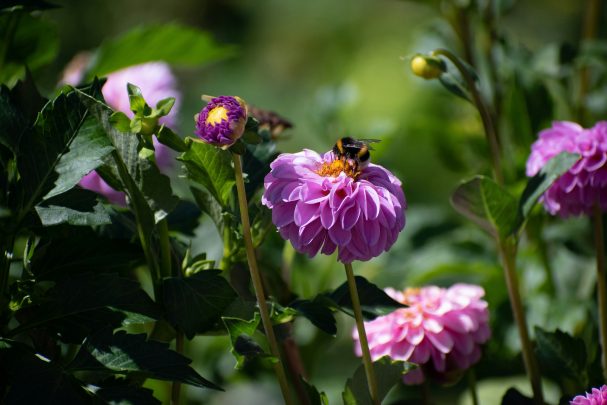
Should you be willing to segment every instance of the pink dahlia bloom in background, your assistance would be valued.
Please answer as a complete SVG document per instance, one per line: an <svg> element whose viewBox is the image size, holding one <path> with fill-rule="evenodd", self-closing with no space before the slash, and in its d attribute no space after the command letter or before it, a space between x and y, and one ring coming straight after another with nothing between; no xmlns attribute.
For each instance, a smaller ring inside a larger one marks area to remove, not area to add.
<svg viewBox="0 0 607 405"><path fill-rule="evenodd" d="M168 115L160 118L159 123L175 129L180 102L180 93L177 89L177 82L168 65L163 62L152 62L129 67L109 74L107 80L102 89L102 93L108 105L116 111L121 111L131 118L133 114L131 110L127 90L127 83L134 84L140 88L147 103L154 107L158 101L170 97L175 97L175 104ZM105 196L110 202L121 205L126 205L125 193L112 189L94 170L83 178L79 183L81 187L94 191ZM82 78L89 57L78 55L66 69L62 82L66 84L78 85ZM160 143L154 138L155 153L158 166L162 169L170 169L172 158L170 149Z"/></svg>
<svg viewBox="0 0 607 405"><path fill-rule="evenodd" d="M296 250L311 257L318 253L331 254L337 249L339 260L344 263L360 260L365 261L377 256L391 247L404 227L406 203L400 180L382 166L372 164L356 170L351 167L345 167L343 162L331 151L322 155L307 149L301 152L280 154L272 163L270 173L265 176L262 203L272 209L272 220L283 238L289 240Z"/></svg>
<svg viewBox="0 0 607 405"><path fill-rule="evenodd" d="M607 405L607 385L604 385L599 388L592 388L591 392L584 395L579 395L573 398L570 402L571 405Z"/></svg>
<svg viewBox="0 0 607 405"><path fill-rule="evenodd" d="M420 384L429 376L440 382L448 382L459 376L465 370L477 362L481 356L481 345L490 338L488 303L482 299L485 293L482 287L466 284L456 284L449 288L441 288L434 286L407 289L402 292L389 288L384 291L394 299L409 306L365 323L370 352L374 361L386 355L396 360L401 360L419 364L418 368L404 375L403 379L406 384ZM358 332L354 328L355 351L358 356L362 356Z"/></svg>
<svg viewBox="0 0 607 405"><path fill-rule="evenodd" d="M556 121L551 127L540 132L538 140L532 145L531 153L527 162L527 176L534 176L552 158L562 152L577 153L582 157L545 192L541 199L547 211L554 215L566 217L592 213L594 207L597 203L604 212L607 208L607 121L598 122L593 128L585 129L574 122Z"/></svg>

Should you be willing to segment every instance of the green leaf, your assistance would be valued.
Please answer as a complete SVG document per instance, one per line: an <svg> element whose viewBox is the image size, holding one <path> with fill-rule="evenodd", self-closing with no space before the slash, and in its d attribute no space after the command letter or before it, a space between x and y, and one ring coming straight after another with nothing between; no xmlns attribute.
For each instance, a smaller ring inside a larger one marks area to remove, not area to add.
<svg viewBox="0 0 607 405"><path fill-rule="evenodd" d="M54 235L49 238L43 238L38 245L31 260L31 270L37 280L58 280L68 277L73 277L86 272L102 273L113 272L123 272L127 273L143 261L143 254L140 246L127 239L102 237L90 229L79 227L68 227L59 235Z"/></svg>
<svg viewBox="0 0 607 405"><path fill-rule="evenodd" d="M54 61L59 48L59 42L55 25L45 20L35 17L28 13L22 11L10 13L0 13L0 38L3 38L0 48L2 48L2 67L0 71L0 82L12 86L20 79L25 77L27 69L34 71Z"/></svg>
<svg viewBox="0 0 607 405"><path fill-rule="evenodd" d="M73 189L60 195L47 200L42 204L35 207L37 213L43 225L48 226L64 224L83 226L94 226L112 223L109 214L101 203L97 199L97 194L88 190L80 189Z"/></svg>
<svg viewBox="0 0 607 405"><path fill-rule="evenodd" d="M386 294L384 291L361 276L355 276L356 283L363 316L368 320L372 320L379 316L387 315L397 309L406 307L405 305L396 301ZM352 304L347 281L329 294L324 296L337 306L341 310L347 314L353 316Z"/></svg>
<svg viewBox="0 0 607 405"><path fill-rule="evenodd" d="M195 187L190 187L190 190L197 204L202 211L209 216L217 228L219 235L223 235L225 225L224 220L227 215L220 204L210 193L205 190L199 189Z"/></svg>
<svg viewBox="0 0 607 405"><path fill-rule="evenodd" d="M232 167L232 159L229 152L204 143L196 141L192 141L189 146L188 150L182 154L179 158L184 164L188 178L204 186L213 196L222 207L227 207L235 184L234 171Z"/></svg>
<svg viewBox="0 0 607 405"><path fill-rule="evenodd" d="M167 344L147 339L146 334L128 334L123 331L119 331L112 335L110 331L106 330L87 339L74 359L66 368L71 371L81 370L85 371L106 372L120 374L142 374L151 378L172 381L177 381L199 387L204 387L219 390L223 389L202 377L193 369L189 365L191 360L174 351L170 350Z"/></svg>
<svg viewBox="0 0 607 405"><path fill-rule="evenodd" d="M237 297L236 293L222 275L220 270L205 270L186 278L173 277L164 279L162 285L163 299L167 320L178 330L183 331L188 339L192 339L196 334L205 332L211 329L220 318L223 313Z"/></svg>
<svg viewBox="0 0 607 405"><path fill-rule="evenodd" d="M532 177L528 182L523 192L519 201L519 207L517 223L517 229L521 227L540 197L557 179L571 168L579 159L581 155L565 152L561 152L546 163L542 168L539 173Z"/></svg>
<svg viewBox="0 0 607 405"><path fill-rule="evenodd" d="M240 369L245 363L245 362L256 357L271 357L264 354L263 349L254 341L253 336L258 327L260 320L259 314L255 313L254 318L249 321L237 318L227 317L222 317L222 320L229 334L232 347L231 351L237 361L235 368Z"/></svg>
<svg viewBox="0 0 607 405"><path fill-rule="evenodd" d="M472 99L468 91L463 83L457 78L452 74L448 72L442 74L439 78L440 83L450 92L455 95L469 102L472 102Z"/></svg>
<svg viewBox="0 0 607 405"><path fill-rule="evenodd" d="M118 312L133 313L145 315L149 321L160 318L160 313L154 302L150 298L140 287L139 283L113 274L90 274L83 274L60 280L40 298L33 297L33 306L23 309L29 313L28 322L20 326L12 333L42 325L46 323L68 317L75 316L94 310L108 308Z"/></svg>
<svg viewBox="0 0 607 405"><path fill-rule="evenodd" d="M536 350L540 366L546 374L558 378L567 378L577 382L577 387L583 389L589 385L588 368L589 362L584 341L579 338L573 337L566 333L558 329L553 332L548 332L537 326L534 328L536 341Z"/></svg>
<svg viewBox="0 0 607 405"><path fill-rule="evenodd" d="M169 128L163 125L160 129L157 134L157 138L159 142L178 152L184 152L188 149L183 139L176 134Z"/></svg>
<svg viewBox="0 0 607 405"><path fill-rule="evenodd" d="M329 401L327 395L323 392L319 392L316 387L310 384L306 381L300 376L300 380L302 384L305 389L305 392L308 398L310 405L329 405Z"/></svg>
<svg viewBox="0 0 607 405"><path fill-rule="evenodd" d="M2 403L9 404L85 404L92 402L92 394L81 386L78 381L55 364L44 360L24 344L5 339L0 339L0 373L3 377L3 392Z"/></svg>
<svg viewBox="0 0 607 405"><path fill-rule="evenodd" d="M4 0L0 6L0 12L13 12L19 10L23 10L29 12L40 10L46 10L55 8L59 7L54 4L48 2L44 0Z"/></svg>
<svg viewBox="0 0 607 405"><path fill-rule="evenodd" d="M129 197L146 232L151 235L154 222L159 222L174 208L179 200L173 195L169 178L161 173L155 163L140 156L139 152L143 146L135 134L120 132L110 124L111 110L101 102L82 92L78 91L78 95L83 102L90 110L91 114L103 128L116 149L112 155L112 160L101 168L100 172L109 172L113 178L120 178L123 186ZM150 218L150 210L153 214L153 218Z"/></svg>
<svg viewBox="0 0 607 405"><path fill-rule="evenodd" d="M247 176L247 181L245 184L245 188L248 201L253 202L254 196L263 186L264 177L270 172L270 163L275 159L278 154L276 152L276 144L270 141L254 145L247 145L246 151L243 157L243 171Z"/></svg>
<svg viewBox="0 0 607 405"><path fill-rule="evenodd" d="M19 85L12 90L3 85L0 85L0 144L8 148L11 152L16 153L18 149L19 143L22 136L29 128L31 122L25 114L24 107L31 100L20 100Z"/></svg>
<svg viewBox="0 0 607 405"><path fill-rule="evenodd" d="M169 114L174 105L176 101L174 97L169 97L159 101L156 105L156 116L165 116Z"/></svg>
<svg viewBox="0 0 607 405"><path fill-rule="evenodd" d="M332 311L326 304L326 300L317 297L313 300L297 300L290 304L290 307L295 309L315 326L326 333L333 336L337 335L337 330L336 321Z"/></svg>
<svg viewBox="0 0 607 405"><path fill-rule="evenodd" d="M130 132L131 119L124 113L119 111L115 112L110 116L109 121L112 125L116 129L121 132Z"/></svg>
<svg viewBox="0 0 607 405"><path fill-rule="evenodd" d="M69 91L67 94L63 93L44 107L37 120L33 131L29 131L23 136L20 147L21 155L18 161L18 169L22 179L19 185L20 206L25 214L43 198L47 199L69 190L77 184L82 177L101 164L102 160L113 148L104 132L85 104L81 102L75 91Z"/></svg>
<svg viewBox="0 0 607 405"><path fill-rule="evenodd" d="M102 76L123 68L148 62L161 60L171 64L183 66L199 66L231 56L235 48L216 44L207 33L198 29L172 23L163 25L150 25L135 28L119 37L105 42L99 48L95 56L93 65L89 68L87 76L91 79L94 75Z"/></svg>
<svg viewBox="0 0 607 405"><path fill-rule="evenodd" d="M373 363L377 383L378 395L378 400L381 402L392 388L402 379L402 375L414 367L409 363L391 360L389 356L384 356ZM344 392L342 394L342 398L345 405L372 405L373 403L369 394L364 365L360 365L355 372L352 378L347 380Z"/></svg>
<svg viewBox="0 0 607 405"><path fill-rule="evenodd" d="M127 83L127 91L129 98L130 110L138 116L142 116L147 115L145 110L151 111L150 107L147 104L139 87L131 83Z"/></svg>
<svg viewBox="0 0 607 405"><path fill-rule="evenodd" d="M511 195L502 187L490 179L484 176L476 176L470 180L466 181L459 186L451 196L451 202L454 208L460 213L470 219L482 228L494 236L505 237L515 231L517 210L515 198Z"/></svg>
<svg viewBox="0 0 607 405"><path fill-rule="evenodd" d="M151 388L137 387L127 380L122 378L108 378L97 384L100 388L94 393L108 404L133 405L142 404L161 405L161 402L153 396L154 392Z"/></svg>

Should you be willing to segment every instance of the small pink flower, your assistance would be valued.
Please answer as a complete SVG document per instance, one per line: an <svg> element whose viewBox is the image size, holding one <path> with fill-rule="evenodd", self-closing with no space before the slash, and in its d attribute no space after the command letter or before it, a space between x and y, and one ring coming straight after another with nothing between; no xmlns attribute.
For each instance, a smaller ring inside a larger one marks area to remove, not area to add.
<svg viewBox="0 0 607 405"><path fill-rule="evenodd" d="M297 251L304 253L311 257L318 253L331 254L337 249L340 262L349 263L355 260L365 261L377 256L391 247L404 227L406 203L400 180L382 166L371 164L357 168L340 159L331 151L322 156L308 149L294 154L281 154L272 162L270 174L265 176L262 203L272 209L272 220L283 238L289 240Z"/></svg>
<svg viewBox="0 0 607 405"><path fill-rule="evenodd" d="M576 396L570 402L571 405L607 405L607 385L604 385L599 388L592 388L591 392L586 394L585 396L581 395Z"/></svg>
<svg viewBox="0 0 607 405"><path fill-rule="evenodd" d="M420 367L406 374L403 379L406 384L420 384L428 377L432 377L442 382L449 381L478 361L481 355L481 345L487 341L491 335L488 323L489 312L487 302L483 300L484 290L479 286L464 284L456 284L447 289L434 286L407 289L402 292L389 288L385 290L392 298L408 306L364 324L373 361L387 355L396 360L408 361L419 365ZM356 328L353 332L356 355L362 356L358 333Z"/></svg>
<svg viewBox="0 0 607 405"><path fill-rule="evenodd" d="M581 157L569 170L556 180L544 194L541 199L547 211L554 215L565 217L575 216L583 214L591 214L596 203L603 211L607 210L607 121L598 122L593 128L585 129L576 123L563 121L556 121L551 127L540 132L539 138L532 146L531 153L527 162L527 175L531 177L538 173L550 159L562 152L578 153Z"/></svg>
<svg viewBox="0 0 607 405"><path fill-rule="evenodd" d="M127 91L127 83L134 84L140 88L147 103L154 107L159 100L170 97L175 97L175 103L170 113L166 116L160 118L159 123L174 128L176 124L177 115L180 103L180 94L177 88L177 82L168 65L162 62L151 62L122 69L107 75L107 80L102 89L102 93L106 102L113 110L122 112L131 118L134 114L130 110L129 97ZM114 190L94 171L84 177L79 183L81 187L94 191L105 196L110 202L120 205L126 205L126 200L123 192ZM62 82L76 86L81 79L86 63L81 59L87 56L75 57L76 63L67 70ZM167 169L171 166L172 158L170 149L159 143L153 138L155 150L156 162L161 169Z"/></svg>

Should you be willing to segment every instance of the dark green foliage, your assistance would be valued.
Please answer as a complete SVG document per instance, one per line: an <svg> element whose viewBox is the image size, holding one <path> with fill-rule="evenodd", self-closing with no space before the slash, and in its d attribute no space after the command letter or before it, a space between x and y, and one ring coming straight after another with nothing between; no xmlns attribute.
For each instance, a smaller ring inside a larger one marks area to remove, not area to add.
<svg viewBox="0 0 607 405"><path fill-rule="evenodd" d="M517 210L516 209L516 199L491 179L484 176L477 176L472 179L463 183L456 189L451 198L451 201L455 209L470 219L490 234L494 236L504 237L510 235L514 230Z"/></svg>
<svg viewBox="0 0 607 405"><path fill-rule="evenodd" d="M168 321L178 330L184 332L187 338L192 339L196 334L205 332L211 329L236 298L236 294L227 281L220 275L222 271L212 270L204 270L186 278L173 277L163 280L162 286L164 307Z"/></svg>
<svg viewBox="0 0 607 405"><path fill-rule="evenodd" d="M585 344L583 340L572 336L558 329L553 332L548 332L537 326L535 327L536 345L536 350L542 371L547 375L555 379L560 382L566 382L572 391L571 394L582 391L588 386L589 380L588 370L590 366L591 360L588 356Z"/></svg>
<svg viewBox="0 0 607 405"><path fill-rule="evenodd" d="M122 36L105 42L98 50L95 58L95 62L88 70L90 79L95 75L101 76L128 66L140 64L145 62L162 60L171 64L187 66L198 66L219 60L233 54L233 48L219 45L213 41L208 33L190 27L174 24L154 25L135 28ZM166 44L159 47L158 44Z"/></svg>
<svg viewBox="0 0 607 405"><path fill-rule="evenodd" d="M90 336L83 344L81 349L73 360L66 368L71 371L82 370L116 374L142 374L149 377L163 380L178 381L195 386L221 390L220 387L202 377L188 365L191 360L169 349L167 344L146 339L145 334L128 334L123 331L119 331L113 334L106 330Z"/></svg>

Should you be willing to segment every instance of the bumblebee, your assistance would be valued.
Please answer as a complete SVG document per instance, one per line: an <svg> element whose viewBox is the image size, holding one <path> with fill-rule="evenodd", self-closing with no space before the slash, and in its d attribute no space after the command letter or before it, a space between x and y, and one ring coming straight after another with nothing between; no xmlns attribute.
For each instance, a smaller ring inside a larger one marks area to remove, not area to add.
<svg viewBox="0 0 607 405"><path fill-rule="evenodd" d="M373 148L368 144L378 142L380 140L372 139L354 139L350 137L343 137L338 139L333 148L333 153L341 160L345 163L352 165L354 170L357 171L364 168L368 165L370 157L370 151Z"/></svg>

